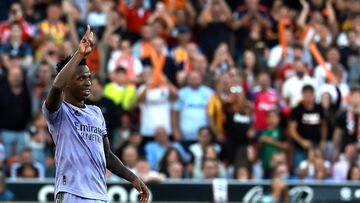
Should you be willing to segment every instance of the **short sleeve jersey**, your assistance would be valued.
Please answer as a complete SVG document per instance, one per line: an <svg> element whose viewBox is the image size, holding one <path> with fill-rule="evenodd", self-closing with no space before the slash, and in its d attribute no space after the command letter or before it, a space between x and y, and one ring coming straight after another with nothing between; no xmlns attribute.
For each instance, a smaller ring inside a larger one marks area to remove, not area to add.
<svg viewBox="0 0 360 203"><path fill-rule="evenodd" d="M54 112L50 112L47 108L44 101L42 110L48 123L48 127L56 147L55 159L56 165L55 190L55 195L59 192L67 192L85 198L108 201L107 192L106 179L105 175L106 171L106 162L103 144L103 138L107 134L105 122L101 110L97 106L87 105L83 108L79 108L63 101L58 110Z"/></svg>

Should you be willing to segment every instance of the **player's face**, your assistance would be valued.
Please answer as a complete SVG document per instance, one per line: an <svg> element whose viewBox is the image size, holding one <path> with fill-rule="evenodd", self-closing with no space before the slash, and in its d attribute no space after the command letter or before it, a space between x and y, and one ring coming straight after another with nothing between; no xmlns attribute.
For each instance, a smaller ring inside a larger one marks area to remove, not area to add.
<svg viewBox="0 0 360 203"><path fill-rule="evenodd" d="M74 75L68 86L69 88L69 90L73 97L81 101L85 100L86 98L90 96L91 90L91 74L89 68L86 66L79 66L76 70Z"/></svg>

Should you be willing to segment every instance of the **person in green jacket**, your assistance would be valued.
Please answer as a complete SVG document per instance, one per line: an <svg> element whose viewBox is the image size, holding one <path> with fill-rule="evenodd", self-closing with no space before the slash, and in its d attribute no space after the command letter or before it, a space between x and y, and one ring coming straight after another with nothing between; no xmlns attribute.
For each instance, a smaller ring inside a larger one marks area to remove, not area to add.
<svg viewBox="0 0 360 203"><path fill-rule="evenodd" d="M260 138L261 148L261 157L264 173L266 178L270 177L271 166L270 162L273 154L282 150L287 150L288 148L288 144L285 140L285 138L279 125L280 121L280 117L278 112L276 111L271 111L268 113L267 120L268 128L264 130L261 134Z"/></svg>

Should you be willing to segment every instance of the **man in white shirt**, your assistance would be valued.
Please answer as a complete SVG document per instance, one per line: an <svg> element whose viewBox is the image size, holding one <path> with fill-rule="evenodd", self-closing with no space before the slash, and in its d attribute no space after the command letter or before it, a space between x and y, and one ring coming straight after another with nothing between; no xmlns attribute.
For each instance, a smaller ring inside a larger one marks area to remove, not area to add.
<svg viewBox="0 0 360 203"><path fill-rule="evenodd" d="M270 69L272 69L280 67L293 62L294 58L294 51L292 47L293 34L292 33L290 30L287 30L285 35L287 46L285 51L284 49L280 44L273 47L270 51L269 60L268 58L267 64Z"/></svg>
<svg viewBox="0 0 360 203"><path fill-rule="evenodd" d="M175 101L178 97L178 92L176 87L163 76L164 80L163 85L153 85L151 77L148 82L139 88L138 94L139 96L138 100L140 103L140 117L141 121L140 130L141 135L143 135L145 139L150 137L152 138L155 133L155 129L160 126L164 127L170 135L172 131L171 126L171 101Z"/></svg>
<svg viewBox="0 0 360 203"><path fill-rule="evenodd" d="M296 107L301 100L302 96L302 89L304 85L312 85L316 91L317 87L317 82L313 78L308 75L307 74L306 66L305 65L300 59L296 59L292 65L296 73L296 75L286 80L282 88L282 97L290 103L291 107Z"/></svg>
<svg viewBox="0 0 360 203"><path fill-rule="evenodd" d="M319 65L315 68L314 75L319 87L323 84L326 83L327 75L327 71L334 72L332 73L336 72L341 71L342 76L341 81L338 82L341 83L347 83L347 74L345 69L341 63L340 65L340 55L339 51L336 47L332 47L327 53L327 61L324 65Z"/></svg>

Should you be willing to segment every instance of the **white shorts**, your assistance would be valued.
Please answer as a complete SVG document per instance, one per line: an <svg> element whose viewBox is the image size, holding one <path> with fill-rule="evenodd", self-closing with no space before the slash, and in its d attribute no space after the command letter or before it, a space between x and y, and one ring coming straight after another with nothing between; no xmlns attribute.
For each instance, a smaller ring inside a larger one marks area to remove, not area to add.
<svg viewBox="0 0 360 203"><path fill-rule="evenodd" d="M89 199L77 196L70 193L63 192L59 192L56 196L55 203L109 203L108 201L92 199Z"/></svg>

